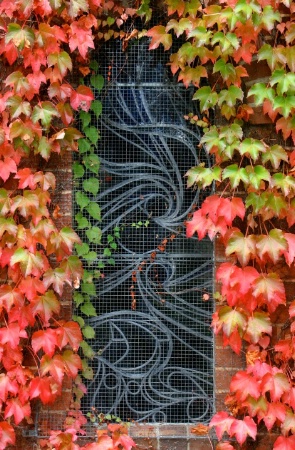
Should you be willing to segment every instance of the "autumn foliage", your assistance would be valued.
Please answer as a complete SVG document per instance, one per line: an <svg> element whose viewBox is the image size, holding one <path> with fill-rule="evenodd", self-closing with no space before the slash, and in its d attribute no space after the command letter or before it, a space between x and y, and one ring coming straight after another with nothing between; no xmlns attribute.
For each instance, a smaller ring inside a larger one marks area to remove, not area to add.
<svg viewBox="0 0 295 450"><path fill-rule="evenodd" d="M150 50L162 46L169 51L175 38L184 38L169 60L172 73L187 87L192 84L197 88L194 96L202 114L194 121L205 130L200 143L215 161L211 167L197 166L187 172L188 187L206 188L215 183L217 193L208 197L187 224L187 236L217 238L223 243L228 260L218 268L216 276L221 288L216 298L218 305L212 321L213 332L222 334L224 345L229 345L238 355L244 348L248 366L233 377L227 402L228 411L217 412L210 422L219 439L234 437L239 444L257 437L257 427L262 424L269 430L279 429L281 434L274 443L274 450L295 449L295 388L294 369L295 347L295 300L287 305L284 285L279 269L284 265L294 271L295 246L295 182L294 176L295 152L292 147L295 142L295 3L290 0L223 0L210 4L196 0L165 0L162 5L166 12L160 23L138 35L150 37ZM55 188L55 175L41 167L51 156L77 150L81 133L74 124L75 111L88 111L94 98L92 90L84 84L75 85L69 81L74 68L83 76L90 74L88 54L95 46L95 39L121 38L125 49L130 39L138 33L134 30L129 35L120 28L125 21L136 14L144 19L151 18L152 10L149 0L144 0L133 8L124 8L121 3L103 0L2 0L0 7L0 41L1 69L4 75L0 97L1 128L0 133L0 262L2 282L0 288L0 397L1 403L0 450L15 443L15 425L32 420L33 402L51 403L60 395L65 377L75 379L83 364L77 352L83 337L78 322L59 320L60 302L66 284L77 289L83 271L80 260L72 253L74 245L80 242L78 235L68 226L58 229L55 223L56 212L51 210L51 194ZM112 425L97 435L97 442L80 447L76 442L85 419L77 412L72 412L64 430L53 432L43 446L49 449L94 450L129 449L135 444L121 425ZM277 136L276 143L247 136L247 122L253 113L253 107L259 107L272 123ZM272 314L282 305L289 309L289 333L274 339ZM269 76L246 91L244 82L249 77L247 68L265 60L269 67ZM210 125L210 112L214 108L221 117L220 125ZM218 444L220 450L229 450L234 447L228 440ZM25 366L28 353L32 356L35 365Z"/></svg>

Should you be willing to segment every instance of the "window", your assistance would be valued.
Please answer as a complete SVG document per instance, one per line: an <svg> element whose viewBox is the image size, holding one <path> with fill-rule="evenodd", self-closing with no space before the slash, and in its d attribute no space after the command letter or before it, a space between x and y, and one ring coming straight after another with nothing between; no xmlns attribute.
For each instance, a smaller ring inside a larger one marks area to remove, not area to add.
<svg viewBox="0 0 295 450"><path fill-rule="evenodd" d="M93 123L100 129L101 137L97 151L101 160L100 191L97 198L102 210L102 221L96 224L103 230L103 242L116 242L111 255L107 252L94 264L105 265L102 270L104 277L97 282L97 297L94 301L98 316L89 320L96 332L96 338L90 342L96 355L91 363L96 377L88 383L88 393L84 400L83 407L86 413L93 406L100 412L112 414L122 419L158 423L185 423L210 420L213 410L213 337L210 329L212 303L203 301L203 294L211 292L213 276L213 248L211 242L186 238L184 224L189 214L202 200L203 193L186 188L185 174L189 168L203 162L210 165L209 157L199 146L201 134L195 125L191 126L183 116L190 112L197 113L197 103L191 101L192 92L170 78L168 65L169 55L160 51L148 52L148 41L142 40L131 44L123 53L119 43L109 43L99 54L99 63L106 80L106 86L100 95L103 105L103 114L98 122L93 116ZM92 248L102 254L100 246ZM84 180L93 175L85 172Z"/></svg>

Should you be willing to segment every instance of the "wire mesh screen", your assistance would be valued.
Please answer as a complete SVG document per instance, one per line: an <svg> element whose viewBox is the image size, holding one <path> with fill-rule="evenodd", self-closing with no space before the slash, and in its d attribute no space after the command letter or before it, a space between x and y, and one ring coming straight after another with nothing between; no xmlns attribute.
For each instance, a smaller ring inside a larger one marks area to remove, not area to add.
<svg viewBox="0 0 295 450"><path fill-rule="evenodd" d="M195 104L191 101L192 92L168 78L167 55L160 52L149 52L147 40L130 44L126 52L122 52L117 43L109 43L97 56L101 70L106 79L106 85L102 93L103 113L99 120L93 119L102 136L97 151L101 161L100 180L100 192L95 199L101 205L102 219L99 224L103 233L103 242L107 242L107 235L113 236L117 246L111 255L103 255L98 245L92 249L101 253L100 263L105 263L104 278L97 281L98 296L94 301L98 316L89 320L96 332L96 338L90 342L95 354L92 364L95 376L88 384L88 392L83 401L83 409L87 412L94 406L99 412L112 414L124 420L173 423L206 422L211 418L213 407L213 340L210 328L212 304L203 301L203 295L212 290L213 250L211 242L185 238L184 222L190 212L202 201L200 192L186 189L184 175L190 167L203 162L210 166L209 157L199 148L200 132L196 127L190 127L183 116L189 112L197 113ZM86 172L84 179L94 175Z"/></svg>

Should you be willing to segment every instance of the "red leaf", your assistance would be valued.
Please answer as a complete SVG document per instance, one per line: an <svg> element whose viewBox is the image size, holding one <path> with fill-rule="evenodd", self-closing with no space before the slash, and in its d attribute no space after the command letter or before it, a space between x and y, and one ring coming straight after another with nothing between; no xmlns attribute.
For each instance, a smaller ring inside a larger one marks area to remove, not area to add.
<svg viewBox="0 0 295 450"><path fill-rule="evenodd" d="M121 434L119 438L115 440L115 445L117 448L120 444L125 450L130 450L134 447L136 447L136 444L132 438L126 434Z"/></svg>
<svg viewBox="0 0 295 450"><path fill-rule="evenodd" d="M284 422L286 415L286 406L283 404L279 402L272 402L274 403L269 403L267 413L263 419L268 430L270 430L278 419L280 422Z"/></svg>
<svg viewBox="0 0 295 450"><path fill-rule="evenodd" d="M36 297L31 301L33 315L40 315L43 320L47 324L49 320L53 317L54 313L58 314L60 310L60 304L53 291L49 290L44 295Z"/></svg>
<svg viewBox="0 0 295 450"><path fill-rule="evenodd" d="M193 214L193 218L190 222L186 222L186 236L188 237L192 237L194 233L198 232L198 236L199 240L203 239L207 233L208 229L213 226L212 225L212 221L203 215L203 213L201 209L200 209Z"/></svg>
<svg viewBox="0 0 295 450"><path fill-rule="evenodd" d="M77 322L71 321L63 323L58 329L57 327L56 332L58 337L58 341L57 345L58 345L60 349L69 344L74 351L78 351L80 344L82 340L82 336L81 332L80 327Z"/></svg>
<svg viewBox="0 0 295 450"><path fill-rule="evenodd" d="M239 371L236 375L234 375L232 379L230 384L230 388L231 392L235 392L237 398L239 402L243 402L249 395L257 400L261 394L260 386L255 378L249 374L243 371Z"/></svg>
<svg viewBox="0 0 295 450"><path fill-rule="evenodd" d="M152 38L150 44L149 49L156 49L161 44L163 45L165 50L169 50L172 44L172 35L166 33L166 30L164 26L160 25L156 26L152 28L147 32L147 36Z"/></svg>
<svg viewBox="0 0 295 450"><path fill-rule="evenodd" d="M41 349L49 356L53 356L55 349L57 345L57 333L55 329L47 328L49 329L44 330L40 330L33 333L32 338L32 347L35 353L36 353Z"/></svg>
<svg viewBox="0 0 295 450"><path fill-rule="evenodd" d="M44 355L41 359L40 365L40 369L41 375L42 377L48 373L49 373L61 386L65 371L64 363L62 358L61 355L55 355L52 359L49 355Z"/></svg>
<svg viewBox="0 0 295 450"><path fill-rule="evenodd" d="M2 373L1 375L0 373L0 399L4 402L6 401L9 393L16 395L19 391L19 387L16 381L15 380L11 380L6 374Z"/></svg>
<svg viewBox="0 0 295 450"><path fill-rule="evenodd" d="M55 381L53 377L45 377L41 378L37 377L31 381L30 388L30 397L31 399L39 397L44 404L52 403L60 393L60 384Z"/></svg>
<svg viewBox="0 0 295 450"><path fill-rule="evenodd" d="M291 386L286 375L279 372L274 374L268 372L262 379L262 394L269 392L271 399L275 402L281 399L282 395L289 392L291 388Z"/></svg>
<svg viewBox="0 0 295 450"><path fill-rule="evenodd" d="M294 450L295 446L295 436L286 437L282 436L279 436L275 441L273 449L276 450Z"/></svg>
<svg viewBox="0 0 295 450"><path fill-rule="evenodd" d="M81 85L76 89L78 90L73 90L71 95L70 102L73 109L76 110L80 108L85 111L88 111L90 107L91 103L94 99L94 95L92 91L89 87L82 85Z"/></svg>
<svg viewBox="0 0 295 450"><path fill-rule="evenodd" d="M63 352L62 356L62 360L64 364L65 370L65 371L69 377L74 378L77 376L78 370L82 368L81 360L79 356L76 354L74 354L71 350L67 350Z"/></svg>
<svg viewBox="0 0 295 450"><path fill-rule="evenodd" d="M21 338L28 338L27 334L25 330L21 330L18 323L11 323L6 327L0 328L0 343L3 345L7 343L11 346L12 349L15 349L18 345L20 341Z"/></svg>
<svg viewBox="0 0 295 450"><path fill-rule="evenodd" d="M80 19L79 21L72 22L70 26L71 31L71 35L69 39L69 46L72 52L77 48L81 56L85 59L87 55L89 48L95 49L93 42L94 38L92 34L91 29L87 29L84 24L84 21Z"/></svg>
<svg viewBox="0 0 295 450"><path fill-rule="evenodd" d="M235 419L234 420L230 428L230 433L229 433L232 438L233 434L236 438L239 444L242 445L245 441L248 435L254 439L255 440L257 432L257 427L253 419L248 416L245 416L243 420L239 420Z"/></svg>
<svg viewBox="0 0 295 450"><path fill-rule="evenodd" d="M288 245L288 250L284 252L284 254L286 261L290 267L293 262L295 257L295 234L288 233L284 233L284 237L287 241Z"/></svg>
<svg viewBox="0 0 295 450"><path fill-rule="evenodd" d="M16 425L17 425L26 417L30 417L31 415L31 411L30 404L26 402L23 406L18 398L11 398L13 399L8 399L6 403L5 414L4 413L5 419L9 417L14 416L14 420Z"/></svg>
<svg viewBox="0 0 295 450"><path fill-rule="evenodd" d="M96 443L90 443L80 449L82 450L114 450L113 441L110 436L105 435L98 437L98 442Z"/></svg>
<svg viewBox="0 0 295 450"><path fill-rule="evenodd" d="M274 312L279 304L285 304L286 302L285 290L284 285L282 281L276 273L271 273L267 274L263 274L253 282L253 288L254 286L253 294L259 301L259 303L263 304L267 304L268 308L270 312Z"/></svg>
<svg viewBox="0 0 295 450"><path fill-rule="evenodd" d="M215 427L215 430L218 438L220 441L222 437L225 432L229 434L229 429L230 431L231 426L235 420L234 418L228 415L225 411L221 411L214 415L210 422L210 427Z"/></svg>
<svg viewBox="0 0 295 450"><path fill-rule="evenodd" d="M12 173L16 173L17 171L17 167L15 162L14 159L5 156L4 161L0 160L0 176L3 180L4 182L7 181L7 180L11 174Z"/></svg>
<svg viewBox="0 0 295 450"><path fill-rule="evenodd" d="M12 444L12 446L15 442L15 433L13 428L9 423L5 422L0 422L0 450L4 450L6 448L8 444Z"/></svg>
<svg viewBox="0 0 295 450"><path fill-rule="evenodd" d="M43 283L38 278L32 277L28 277L22 279L19 285L19 288L20 292L24 294L28 300L31 300L37 296L37 293L41 294L45 294L46 289Z"/></svg>

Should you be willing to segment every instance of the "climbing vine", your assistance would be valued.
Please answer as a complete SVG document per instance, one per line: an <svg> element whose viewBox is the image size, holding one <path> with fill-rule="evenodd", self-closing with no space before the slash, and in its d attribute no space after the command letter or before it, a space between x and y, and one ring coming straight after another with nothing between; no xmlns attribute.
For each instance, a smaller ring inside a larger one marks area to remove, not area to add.
<svg viewBox="0 0 295 450"><path fill-rule="evenodd" d="M295 182L294 177L295 153L291 145L295 143L295 44L295 3L290 0L221 0L210 5L198 0L164 0L162 22L148 29L153 7L152 2L144 0L133 8L105 0L3 0L0 5L0 48L3 85L0 96L1 129L0 134L0 261L2 281L0 288L0 397L1 401L0 450L15 443L15 428L23 421L31 421L33 403L38 400L46 404L54 401L61 393L64 377L77 379L75 392L78 399L84 388L77 374L81 368L87 378L92 373L77 353L80 346L86 356L91 356L91 347L82 339L93 337L93 331L78 314L73 320L65 321L58 318L65 284L82 290L74 294L75 303L86 317L95 314L91 301L94 291L93 278L101 276L102 265L83 271L78 255L91 264L98 256L68 225L59 229L55 222L59 210L49 208L56 177L45 167L52 154L63 155L70 150L80 153L74 164L74 178L81 188L77 192L76 201L80 208L75 218L78 227L91 243L100 244L101 233L98 227L91 225L91 219L100 220L100 210L94 198L100 188L98 180L99 160L94 150L99 138L98 130L91 124L89 110L98 117L102 107L92 91L103 89L103 80L95 63L89 63L88 54L95 46L95 39L121 38L124 49L132 37L145 35L150 38L150 50L162 45L166 51L170 49L175 36L184 42L170 58L171 72L186 86L192 84L197 88L193 98L200 104L201 117L187 117L205 130L200 144L214 157L215 163L211 168L201 165L187 171L188 186L205 188L215 183L216 193L207 198L187 226L187 236L218 238L223 243L228 261L218 267L216 277L221 286L212 324L215 333L222 333L224 345L228 345L238 354L243 350L246 354L246 368L233 376L226 402L229 411L218 412L210 422L221 441L225 432L242 446L248 438L257 439L257 426L263 423L269 431L279 427L281 434L274 443L274 450L287 450L295 447L294 319L295 301L287 304L283 279L284 267L294 268L295 249ZM78 411L72 411L67 420L65 431L53 432L49 440L41 444L46 448L79 450L76 440L84 421ZM85 445L83 449L131 448L134 444L122 424L110 425L98 435L98 442ZM275 141L251 137L247 123L256 109L260 107L277 136ZM286 307L289 318L284 336L274 334L274 314L278 307ZM269 70L263 79L246 85L250 71L259 62L265 62ZM138 33L134 26L124 32L122 25L136 15L146 21L146 29ZM117 229L108 238L104 253L110 265ZM73 71L89 77L90 83L76 82ZM230 450L234 447L228 440L217 445L220 450ZM221 118L215 125L210 122L212 108ZM80 131L74 124L75 111L79 111ZM85 169L92 173L91 177L82 181ZM27 354L31 355L33 362L26 363ZM72 254L74 246L78 256Z"/></svg>

